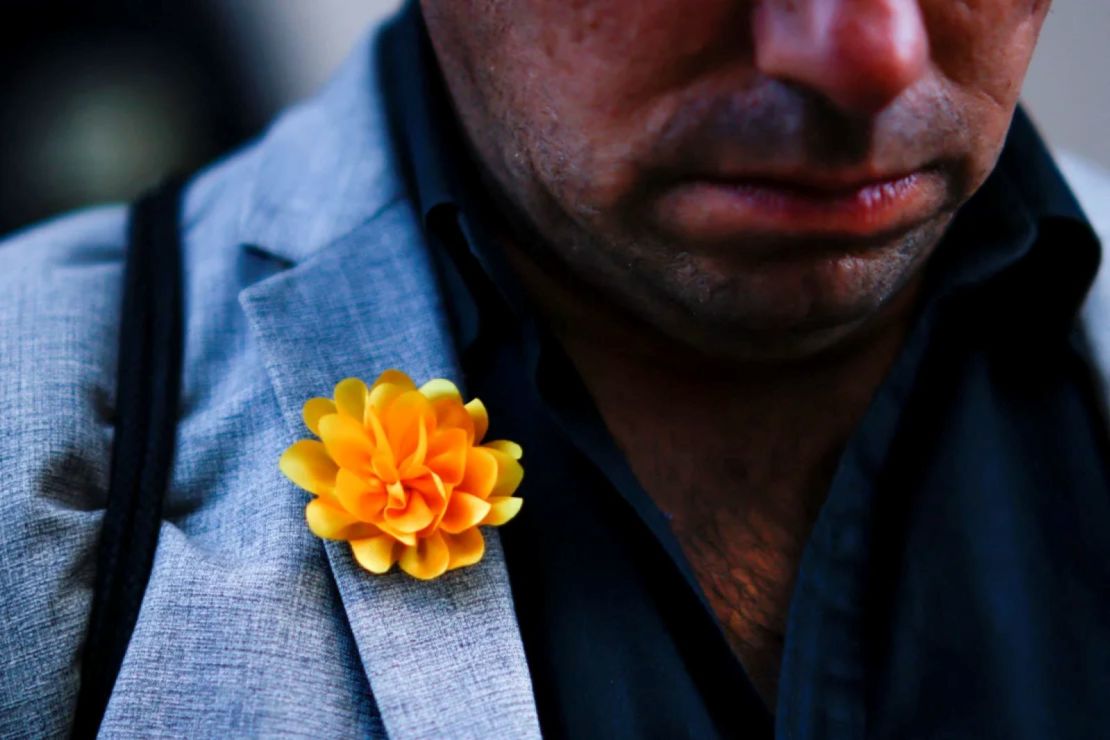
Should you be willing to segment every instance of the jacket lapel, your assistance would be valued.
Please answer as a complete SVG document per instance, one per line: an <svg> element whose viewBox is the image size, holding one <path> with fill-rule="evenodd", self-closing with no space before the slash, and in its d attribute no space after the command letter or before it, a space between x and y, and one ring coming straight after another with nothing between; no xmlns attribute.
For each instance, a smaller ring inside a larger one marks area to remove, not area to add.
<svg viewBox="0 0 1110 740"><path fill-rule="evenodd" d="M530 679L517 624L501 547L496 532L486 531L487 551L481 563L420 583L396 570L382 577L369 574L356 565L345 542L328 542L324 545L370 685L387 731L394 737L537 737L539 733ZM461 380L430 261L409 202L396 199L371 219L296 266L242 291L240 298L289 431L289 442L309 435L301 419L302 403L312 396L329 395L336 381L353 375L369 381L391 366L408 372L418 383L435 376ZM289 496L305 495L290 484ZM275 466L282 450L274 449Z"/></svg>

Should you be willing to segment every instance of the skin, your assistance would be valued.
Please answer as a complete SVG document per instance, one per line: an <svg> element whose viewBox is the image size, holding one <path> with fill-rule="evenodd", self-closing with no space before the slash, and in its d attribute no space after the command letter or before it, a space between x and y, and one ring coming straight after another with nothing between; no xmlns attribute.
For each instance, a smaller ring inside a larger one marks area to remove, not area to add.
<svg viewBox="0 0 1110 740"><path fill-rule="evenodd" d="M422 0L425 18L459 121L502 214L503 244L523 283L566 347L645 489L673 519L673 526L749 674L769 705L774 703L785 614L798 558L845 443L899 350L916 298L917 277L957 209L980 187L996 162L1050 0ZM864 183L908 176L914 192L879 218L865 214L841 227L835 218L760 220L766 198L740 220L719 206L720 185L829 198Z"/></svg>

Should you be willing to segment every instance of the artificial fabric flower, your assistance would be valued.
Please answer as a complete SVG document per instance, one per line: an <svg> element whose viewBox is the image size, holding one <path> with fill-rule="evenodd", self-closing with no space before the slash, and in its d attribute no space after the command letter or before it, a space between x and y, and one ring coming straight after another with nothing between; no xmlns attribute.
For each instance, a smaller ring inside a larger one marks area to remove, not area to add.
<svg viewBox="0 0 1110 740"><path fill-rule="evenodd" d="M500 526L515 517L523 501L512 495L522 480L521 446L509 441L482 442L488 427L487 411L477 398L464 405L457 387L448 380L434 379L418 388L407 375L397 370L386 370L370 388L358 378L348 378L335 385L334 398L312 398L304 404L303 417L308 428L320 439L303 439L290 446L280 458L280 470L297 485L315 496L305 509L309 529L320 538L349 541L356 562L372 573L386 573L395 564L417 579L434 579L447 571L479 562L486 548L480 525Z"/></svg>

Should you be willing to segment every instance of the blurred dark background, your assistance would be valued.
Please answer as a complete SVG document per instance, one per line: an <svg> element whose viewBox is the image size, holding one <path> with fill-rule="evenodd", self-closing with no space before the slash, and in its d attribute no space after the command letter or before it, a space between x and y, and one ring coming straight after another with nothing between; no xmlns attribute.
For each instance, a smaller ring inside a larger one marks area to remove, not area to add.
<svg viewBox="0 0 1110 740"><path fill-rule="evenodd" d="M259 131L278 109L314 91L373 20L393 9L400 0L72 0L6 0L0 31L0 235L65 210L97 202L128 200L170 172L194 170ZM1053 144L1110 166L1110 85L1106 78L1110 52L1104 41L1110 32L1110 1L1056 0L1025 89L1027 104Z"/></svg>
<svg viewBox="0 0 1110 740"><path fill-rule="evenodd" d="M267 114L242 75L234 37L224 18L212 11L213 6L187 2L140 2L136 0L40 2L21 1L5 3L5 20L0 26L0 193L0 233L59 212L92 202L127 198L171 171L193 168L235 145L263 124Z"/></svg>

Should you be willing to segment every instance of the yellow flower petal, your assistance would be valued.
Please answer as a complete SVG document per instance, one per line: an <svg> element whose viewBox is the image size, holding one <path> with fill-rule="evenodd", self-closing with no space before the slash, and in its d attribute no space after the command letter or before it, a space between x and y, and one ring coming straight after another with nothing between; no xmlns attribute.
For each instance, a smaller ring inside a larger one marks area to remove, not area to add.
<svg viewBox="0 0 1110 740"><path fill-rule="evenodd" d="M473 443L476 444L481 442L487 432L489 423L487 410L479 398L474 398L464 406L473 424Z"/></svg>
<svg viewBox="0 0 1110 740"><path fill-rule="evenodd" d="M426 424L421 423L417 425L418 434L416 447L402 462L398 469L398 475L402 478L407 478L419 476L423 472L428 446L428 436Z"/></svg>
<svg viewBox="0 0 1110 740"><path fill-rule="evenodd" d="M385 533L378 536L354 540L350 542L353 555L356 561L364 568L372 573L381 574L386 573L397 560L401 545L393 538Z"/></svg>
<svg viewBox="0 0 1110 740"><path fill-rule="evenodd" d="M392 455L386 447L374 455L371 459L371 465L374 475L381 479L386 485L392 485L399 482L399 474L393 461Z"/></svg>
<svg viewBox="0 0 1110 740"><path fill-rule="evenodd" d="M373 522L380 519L387 500L385 486L376 478L364 479L345 468L340 468L336 476L333 496L342 507L360 520Z"/></svg>
<svg viewBox="0 0 1110 740"><path fill-rule="evenodd" d="M323 444L315 440L304 439L296 442L285 450L279 461L279 468L294 484L311 493L319 494L331 491L336 479L337 466L329 456Z"/></svg>
<svg viewBox="0 0 1110 740"><path fill-rule="evenodd" d="M418 391L410 391L402 394L393 400L380 416L380 420L389 441L395 460L402 460L413 454L419 443L421 426L425 427L425 432L435 424L434 412L428 400Z"/></svg>
<svg viewBox="0 0 1110 740"><path fill-rule="evenodd" d="M457 488L473 494L482 498L487 498L497 482L498 470L498 462L494 456L495 452L482 447L472 447L467 450L467 456L466 467L462 481L458 484Z"/></svg>
<svg viewBox="0 0 1110 740"><path fill-rule="evenodd" d="M441 534L437 531L428 537L419 539L415 546L404 547L399 559L400 568L413 577L423 580L427 580L438 577L446 571L450 561L450 551Z"/></svg>
<svg viewBox="0 0 1110 740"><path fill-rule="evenodd" d="M320 436L318 424L319 420L325 415L337 413L337 408L335 404L331 399L323 398L312 398L304 404L302 415L304 422L309 429L318 437Z"/></svg>
<svg viewBox="0 0 1110 740"><path fill-rule="evenodd" d="M359 521L348 512L322 498L316 498L309 502L305 511L307 523L311 531L317 536L325 539L338 540L368 537L379 533L378 529L372 525Z"/></svg>
<svg viewBox="0 0 1110 740"><path fill-rule="evenodd" d="M368 407L380 414L390 405L395 398L405 393L416 389L415 385L409 376L400 371L391 369L383 372L374 383L370 391Z"/></svg>
<svg viewBox="0 0 1110 740"><path fill-rule="evenodd" d="M321 437L329 455L339 466L350 470L361 477L370 477L373 473L371 462L375 450L361 423L344 414L331 414L321 418L318 424Z"/></svg>
<svg viewBox="0 0 1110 740"><path fill-rule="evenodd" d="M370 406L368 406L365 413L363 426L367 431L375 447L381 451L388 451L391 456L393 454L389 449L388 439L380 420L379 414Z"/></svg>
<svg viewBox="0 0 1110 740"><path fill-rule="evenodd" d="M384 383L373 387L369 395L368 410L372 410L379 415L383 414L396 398L413 389L403 385L391 383Z"/></svg>
<svg viewBox="0 0 1110 740"><path fill-rule="evenodd" d="M437 431L429 443L425 460L425 466L439 476L443 483L449 486L455 486L462 480L465 469L467 457L467 439L465 431L461 429L443 429Z"/></svg>
<svg viewBox="0 0 1110 740"><path fill-rule="evenodd" d="M454 429L462 430L466 435L468 445L473 444L474 434L474 423L467 410L459 400L442 397L432 402L436 420L435 430Z"/></svg>
<svg viewBox="0 0 1110 740"><path fill-rule="evenodd" d="M513 496L502 496L500 497L491 497L489 500L491 507L489 512L480 524L482 525L497 526L504 524L516 516L522 505L523 499Z"/></svg>
<svg viewBox="0 0 1110 740"><path fill-rule="evenodd" d="M414 390L416 386L412 379L405 373L396 369L387 369L380 374L373 384L374 387L380 384L391 384L403 387L406 390Z"/></svg>
<svg viewBox="0 0 1110 740"><path fill-rule="evenodd" d="M427 475L406 481L406 486L414 495L421 494L435 515L422 534L427 534L438 526L447 505L449 491L434 472Z"/></svg>
<svg viewBox="0 0 1110 740"><path fill-rule="evenodd" d="M362 568L373 573L386 573L396 561L407 574L420 579L434 579L450 568L458 568L477 563L485 553L485 539L478 526L503 524L517 514L523 502L509 495L521 484L521 446L503 439L479 446L489 427L488 413L478 398L464 405L457 385L445 379L432 379L418 389L410 377L397 370L384 371L370 388L358 378L348 378L335 385L333 399L311 398L302 409L303 422L320 440L300 440L283 452L279 467L295 484L317 495L305 508L307 525L318 537L350 541L352 555Z"/></svg>
<svg viewBox="0 0 1110 740"><path fill-rule="evenodd" d="M443 399L448 399L461 402L461 395L456 385L450 381L445 379L434 379L429 381L419 388L420 393L426 397L429 401L433 402Z"/></svg>
<svg viewBox="0 0 1110 740"><path fill-rule="evenodd" d="M417 541L416 534L411 532L401 532L395 529L386 521L383 519L376 524L382 532L387 533L403 545L410 546L414 546Z"/></svg>
<svg viewBox="0 0 1110 740"><path fill-rule="evenodd" d="M398 510L387 507L384 513L384 521L394 529L401 532L417 532L428 526L435 517L435 513L428 505L423 496L417 493L410 492L405 508Z"/></svg>
<svg viewBox="0 0 1110 740"><path fill-rule="evenodd" d="M472 565L480 561L484 554L485 548L484 537L477 528L472 528L457 534L444 534L443 537L450 554L448 565L448 570Z"/></svg>
<svg viewBox="0 0 1110 740"><path fill-rule="evenodd" d="M521 446L517 443L506 440L489 441L481 446L501 452L506 454L514 460L521 460L523 452Z"/></svg>
<svg viewBox="0 0 1110 740"><path fill-rule="evenodd" d="M491 507L489 503L475 495L461 491L454 491L447 506L447 510L440 522L440 528L446 533L457 534L478 524L485 518L490 511Z"/></svg>
<svg viewBox="0 0 1110 740"><path fill-rule="evenodd" d="M362 421L368 393L368 389L363 381L357 378L348 378L341 381L335 386L334 393L335 404L341 413L361 423Z"/></svg>
<svg viewBox="0 0 1110 740"><path fill-rule="evenodd" d="M520 484L523 477L523 469L519 462L508 454L497 449L489 449L489 453L495 458L498 467L496 483L490 492L490 497L499 497L511 495Z"/></svg>

